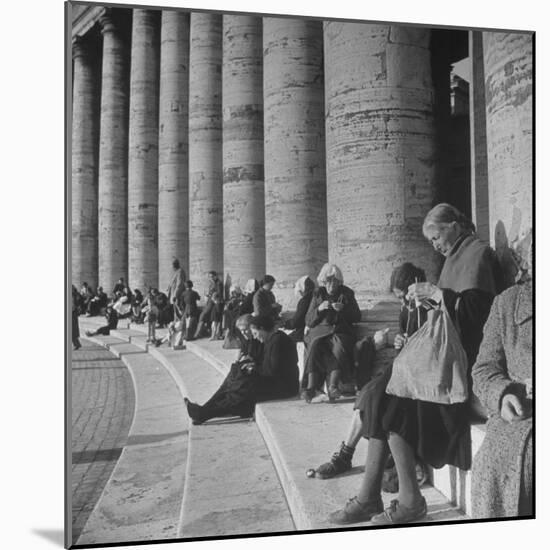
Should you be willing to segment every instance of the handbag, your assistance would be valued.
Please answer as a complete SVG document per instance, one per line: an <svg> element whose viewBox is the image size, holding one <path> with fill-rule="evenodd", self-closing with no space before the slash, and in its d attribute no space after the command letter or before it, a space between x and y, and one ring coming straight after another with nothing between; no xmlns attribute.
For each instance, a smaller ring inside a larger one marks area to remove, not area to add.
<svg viewBox="0 0 550 550"><path fill-rule="evenodd" d="M426 321L409 339L393 362L392 374L386 389L386 393L401 397L447 405L465 402L468 398L468 385L467 378L468 360L456 328L442 300L440 307L429 310Z"/></svg>

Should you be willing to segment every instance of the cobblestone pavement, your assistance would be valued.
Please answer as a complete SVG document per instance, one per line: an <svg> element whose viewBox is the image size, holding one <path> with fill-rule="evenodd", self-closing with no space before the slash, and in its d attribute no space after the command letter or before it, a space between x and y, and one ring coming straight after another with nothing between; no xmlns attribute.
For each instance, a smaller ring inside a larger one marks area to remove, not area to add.
<svg viewBox="0 0 550 550"><path fill-rule="evenodd" d="M73 543L77 540L111 473L126 442L133 416L135 397L131 376L122 361L104 348L82 339L82 349L72 352L72 501Z"/></svg>

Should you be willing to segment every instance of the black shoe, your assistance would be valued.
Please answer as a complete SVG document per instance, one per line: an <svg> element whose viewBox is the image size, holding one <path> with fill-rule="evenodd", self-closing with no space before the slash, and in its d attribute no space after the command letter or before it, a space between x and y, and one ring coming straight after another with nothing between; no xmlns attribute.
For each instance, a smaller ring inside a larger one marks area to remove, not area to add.
<svg viewBox="0 0 550 550"><path fill-rule="evenodd" d="M317 477L324 479L328 479L352 469L352 458L354 449L347 447L343 441L338 452L334 453L330 461L319 466L316 471Z"/></svg>

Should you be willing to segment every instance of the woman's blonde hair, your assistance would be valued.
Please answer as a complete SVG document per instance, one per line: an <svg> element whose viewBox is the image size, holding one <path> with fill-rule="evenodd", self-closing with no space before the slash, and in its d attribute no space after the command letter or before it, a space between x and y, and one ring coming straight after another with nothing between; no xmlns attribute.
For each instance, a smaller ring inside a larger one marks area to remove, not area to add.
<svg viewBox="0 0 550 550"><path fill-rule="evenodd" d="M425 236L427 228L431 226L445 226L455 222L461 227L462 233L475 233L476 229L472 221L455 207L447 203L440 203L432 208L425 217L422 230Z"/></svg>
<svg viewBox="0 0 550 550"><path fill-rule="evenodd" d="M317 279L319 286L325 286L329 279L337 279L342 285L344 282L343 276L339 267L334 264L327 263L323 265Z"/></svg>

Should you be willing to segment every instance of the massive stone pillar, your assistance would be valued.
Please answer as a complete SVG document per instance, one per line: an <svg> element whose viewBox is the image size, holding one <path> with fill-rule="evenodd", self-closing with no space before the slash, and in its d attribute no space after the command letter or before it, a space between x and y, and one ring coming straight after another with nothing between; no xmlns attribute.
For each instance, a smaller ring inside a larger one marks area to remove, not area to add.
<svg viewBox="0 0 550 550"><path fill-rule="evenodd" d="M232 283L243 285L250 277L261 278L265 272L265 238L263 140L263 83L262 21L260 17L224 15L223 26L223 208L224 268L227 279Z"/></svg>
<svg viewBox="0 0 550 550"><path fill-rule="evenodd" d="M189 91L189 14L184 12L163 10L162 14L161 35L160 100L159 113L159 186L158 223L159 283L161 289L166 289L173 274L171 263L173 257L177 257L188 272L188 239L189 225L188 202L188 149L189 113L188 109Z"/></svg>
<svg viewBox="0 0 550 550"><path fill-rule="evenodd" d="M160 11L134 9L133 14L131 58L129 128L128 180L128 243L129 283L132 288L144 289L149 286L158 286L158 237L157 233L158 197L158 128L160 17Z"/></svg>
<svg viewBox="0 0 550 550"><path fill-rule="evenodd" d="M222 173L222 85L221 81L222 67L222 16L215 14L191 13L189 117L189 183L190 187L189 270L198 292L201 296L208 284L207 271L214 270L221 274L223 270Z"/></svg>
<svg viewBox="0 0 550 550"><path fill-rule="evenodd" d="M469 52L472 71L472 79L469 96L470 108L471 188L472 212L472 219L476 226L478 237L486 243L490 242L489 217L488 180L487 167L487 145L485 99L485 81L483 55L483 40L481 31L469 31Z"/></svg>
<svg viewBox="0 0 550 550"><path fill-rule="evenodd" d="M264 58L265 195L266 237L266 271L277 279L276 296L283 305L296 304L292 289L296 280L303 275L316 276L323 263L327 260L326 194L323 58L323 31L321 22L281 18L264 18L263 36Z"/></svg>
<svg viewBox="0 0 550 550"><path fill-rule="evenodd" d="M100 20L103 37L103 48L100 143L99 150L98 244L99 248L99 282L108 294L112 291L117 280L123 276L127 281L128 269L128 204L127 200L128 178L128 119L129 97L129 68L130 60L129 41L120 14L113 10L108 10Z"/></svg>
<svg viewBox="0 0 550 550"><path fill-rule="evenodd" d="M433 204L435 160L434 93L430 62L430 30L395 26L331 22L326 22L324 27L325 49L327 179L327 194L329 258L341 267L347 284L354 290L363 306L371 306L387 294L391 270L405 261L411 261L426 270L433 279L436 275L436 255L422 234L422 219Z"/></svg>
<svg viewBox="0 0 550 550"><path fill-rule="evenodd" d="M98 94L98 78L97 61L90 41L77 37L73 43L74 75L73 86L72 141L72 283L79 289L82 282L87 281L93 288L98 283L97 229L98 141L99 131Z"/></svg>
<svg viewBox="0 0 550 550"><path fill-rule="evenodd" d="M508 257L508 245L522 232L532 226L532 133L533 129L532 68L533 35L528 33L505 33L483 32L483 41L487 127L487 143L490 225L491 238L502 261L509 283L515 270Z"/></svg>

